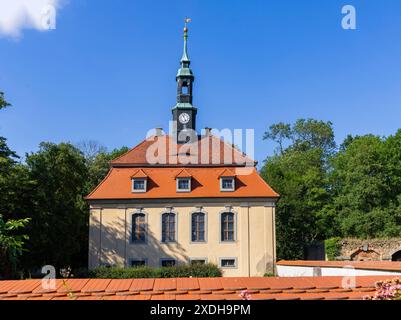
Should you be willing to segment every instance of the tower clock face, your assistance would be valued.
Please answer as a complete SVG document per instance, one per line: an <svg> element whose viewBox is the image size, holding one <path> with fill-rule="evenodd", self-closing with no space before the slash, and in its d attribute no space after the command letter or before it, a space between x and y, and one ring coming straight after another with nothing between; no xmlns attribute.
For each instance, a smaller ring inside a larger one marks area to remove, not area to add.
<svg viewBox="0 0 401 320"><path fill-rule="evenodd" d="M190 117L189 114L185 113L181 113L179 116L179 119L178 119L181 124L186 124L190 121Z"/></svg>

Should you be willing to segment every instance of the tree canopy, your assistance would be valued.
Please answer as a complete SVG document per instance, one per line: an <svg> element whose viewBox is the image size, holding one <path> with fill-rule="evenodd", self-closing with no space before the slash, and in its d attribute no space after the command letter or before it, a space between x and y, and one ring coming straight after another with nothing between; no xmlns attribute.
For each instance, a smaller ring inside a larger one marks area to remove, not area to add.
<svg viewBox="0 0 401 320"><path fill-rule="evenodd" d="M277 123L271 126L264 136L265 139L271 139L277 143L278 148L274 155L267 158L261 171L262 176L281 196L277 209L277 229L278 257L286 259L303 258L305 245L311 244L316 240L322 240L333 237L356 237L360 238L401 236L401 130L388 138L371 135L359 136L347 136L343 143L337 149L334 139L334 133L331 122L324 122L311 119L301 119L292 124Z"/></svg>

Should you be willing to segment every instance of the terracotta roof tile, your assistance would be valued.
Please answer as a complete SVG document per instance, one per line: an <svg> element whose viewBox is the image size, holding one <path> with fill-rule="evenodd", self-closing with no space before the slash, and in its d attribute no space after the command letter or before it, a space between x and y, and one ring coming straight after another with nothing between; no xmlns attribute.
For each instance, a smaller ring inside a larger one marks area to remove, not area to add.
<svg viewBox="0 0 401 320"><path fill-rule="evenodd" d="M263 278L194 278L150 279L81 279L57 280L57 292L47 293L38 289L41 280L0 281L1 294L0 300L241 300L239 295L244 288L253 300L359 300L368 295L373 295L375 291L374 287L375 281L393 279L395 276L357 276L355 288L341 288L342 277L325 277ZM70 289L65 291L64 281Z"/></svg>
<svg viewBox="0 0 401 320"><path fill-rule="evenodd" d="M185 193L177 193L176 188L176 181L175 177L182 172L183 168L174 168L164 167L162 168L152 168L144 169L148 175L147 192L141 193L132 193L132 187L131 176L139 169L135 168L112 168L108 175L100 184L86 199L90 200L103 199L137 199L190 198L245 198L249 197L258 198L276 198L279 196L259 175L255 168L236 168L236 189L232 192L221 192L220 185L218 176L221 172L222 168L188 168L184 169L192 176L192 188L191 192Z"/></svg>
<svg viewBox="0 0 401 320"><path fill-rule="evenodd" d="M192 176L192 174L185 169L182 169L175 177L175 179L180 178L191 178Z"/></svg>
<svg viewBox="0 0 401 320"><path fill-rule="evenodd" d="M191 291L198 290L199 288L199 283L197 279L195 278L177 278L176 287L177 285L177 290L182 290Z"/></svg>
<svg viewBox="0 0 401 320"><path fill-rule="evenodd" d="M155 279L133 279L131 286L129 290L132 291L149 291L153 290L154 283Z"/></svg>
<svg viewBox="0 0 401 320"><path fill-rule="evenodd" d="M106 293L110 293L108 292L114 293L128 291L131 286L132 280L126 279L114 279L112 280L111 280L105 290Z"/></svg>
<svg viewBox="0 0 401 320"><path fill-rule="evenodd" d="M81 290L81 292L85 293L89 293L104 292L111 281L110 279L90 279Z"/></svg>
<svg viewBox="0 0 401 320"><path fill-rule="evenodd" d="M236 175L236 173L232 170L228 168L225 169L220 173L218 177L220 178L221 177L235 177Z"/></svg>
<svg viewBox="0 0 401 320"><path fill-rule="evenodd" d="M175 139L170 136L166 135L164 136L153 136L143 141L133 148L121 156L111 161L111 166L119 166L130 165L145 166L158 164L167 165L181 165L191 163L194 165L222 165L234 162L241 165L246 163L254 165L255 161L247 156L237 149L215 136L202 137L195 143L191 145L185 144L176 144ZM147 154L151 154L157 156L156 160L163 160L162 163L157 163L155 160L147 158ZM162 157L158 152L162 152Z"/></svg>
<svg viewBox="0 0 401 320"><path fill-rule="evenodd" d="M145 170L140 169L136 171L131 177L132 178L146 178L149 176L143 171Z"/></svg>

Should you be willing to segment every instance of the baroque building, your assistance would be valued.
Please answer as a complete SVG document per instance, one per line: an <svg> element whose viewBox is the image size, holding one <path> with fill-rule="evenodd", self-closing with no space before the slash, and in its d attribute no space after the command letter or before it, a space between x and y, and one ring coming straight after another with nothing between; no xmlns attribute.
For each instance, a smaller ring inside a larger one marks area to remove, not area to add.
<svg viewBox="0 0 401 320"><path fill-rule="evenodd" d="M172 109L173 123L172 134L164 134L161 129L156 129L156 133L110 163L110 170L107 176L86 198L90 206L89 268L105 265L129 267L147 265L154 267L177 265L184 263L215 263L222 269L224 276L259 276L273 271L276 259L275 222L275 205L279 196L259 175L256 169L256 162L232 145L213 135L210 129L205 129L201 135L196 132L197 109L193 105L193 86L195 78L190 66L187 47L188 29L184 27L184 49L176 79L177 83L177 103Z"/></svg>

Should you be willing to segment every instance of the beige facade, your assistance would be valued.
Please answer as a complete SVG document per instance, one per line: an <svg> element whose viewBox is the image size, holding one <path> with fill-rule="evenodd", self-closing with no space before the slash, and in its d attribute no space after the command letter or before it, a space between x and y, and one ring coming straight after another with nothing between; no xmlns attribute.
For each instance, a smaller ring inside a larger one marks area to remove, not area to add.
<svg viewBox="0 0 401 320"><path fill-rule="evenodd" d="M258 200L248 202L244 199L235 201L220 200L216 202L209 200L202 203L201 198L193 201L186 200L184 204L177 200L171 200L167 203L160 202L126 203L117 204L107 203L91 203L90 217L89 254L89 268L93 268L101 265L130 266L132 260L143 259L151 267L160 267L162 259L174 259L178 263L188 263L192 260L199 259L221 266L221 259L235 259L236 267L222 268L224 276L262 276L267 272L273 272L275 261L275 201L270 199ZM162 243L162 214L170 211L176 213L176 242ZM191 242L191 214L200 211L205 212L205 242ZM132 215L139 212L145 214L145 218L147 231L145 243L132 243ZM221 214L228 211L234 212L235 222L234 242L221 242Z"/></svg>

